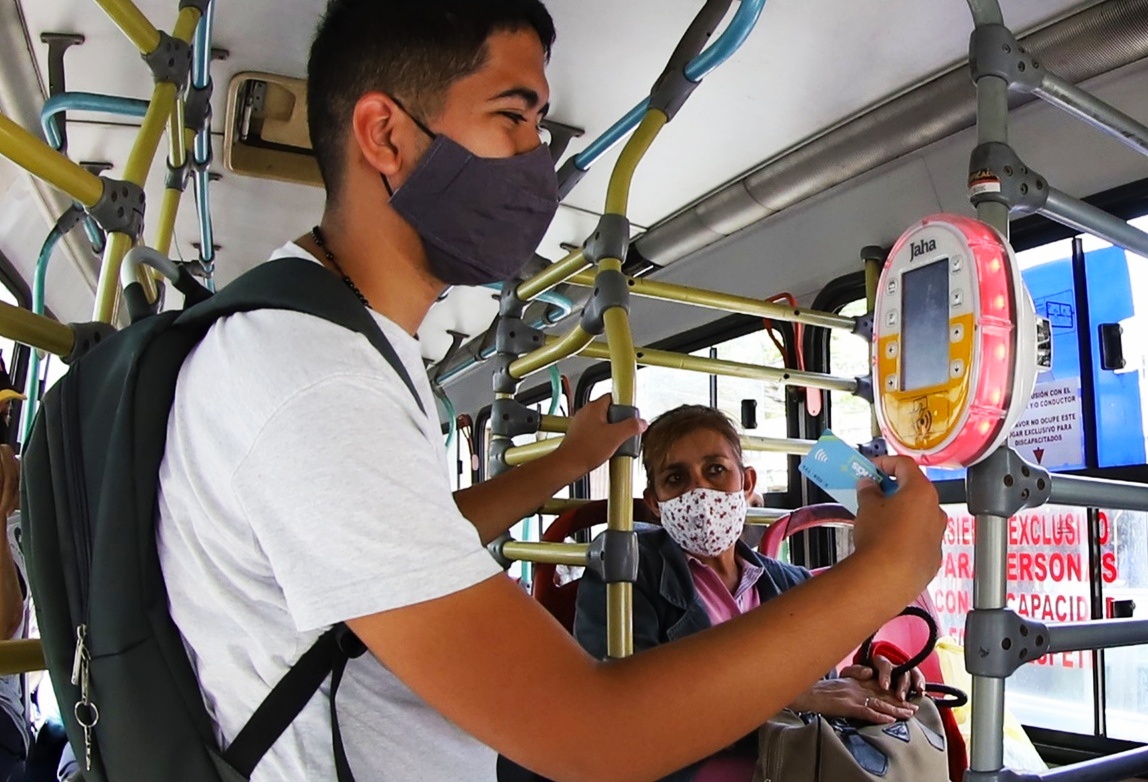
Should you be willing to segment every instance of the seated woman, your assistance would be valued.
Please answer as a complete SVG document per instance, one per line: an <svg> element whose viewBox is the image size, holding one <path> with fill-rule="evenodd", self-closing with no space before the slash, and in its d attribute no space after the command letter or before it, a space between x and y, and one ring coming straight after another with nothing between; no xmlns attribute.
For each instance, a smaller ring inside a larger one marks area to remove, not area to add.
<svg viewBox="0 0 1148 782"><path fill-rule="evenodd" d="M642 458L647 477L644 499L661 522L661 527L644 526L639 532L639 571L633 594L634 651L639 652L724 622L758 606L812 576L808 570L761 556L741 541L748 501L755 489L755 469L744 465L739 435L730 420L722 413L706 406L688 405L669 411L653 421L642 437ZM886 724L912 716L916 708L905 700L909 691L924 688L924 678L915 669L894 684L890 680L892 665L883 658L876 658L874 668L852 665L818 682L791 704L793 710ZM757 746L755 734L719 754L670 776L666 780L703 782L747 782L752 779ZM588 570L579 588L574 636L587 651L599 658L606 657L606 610L605 583ZM794 654L801 654L802 639L794 639Z"/></svg>

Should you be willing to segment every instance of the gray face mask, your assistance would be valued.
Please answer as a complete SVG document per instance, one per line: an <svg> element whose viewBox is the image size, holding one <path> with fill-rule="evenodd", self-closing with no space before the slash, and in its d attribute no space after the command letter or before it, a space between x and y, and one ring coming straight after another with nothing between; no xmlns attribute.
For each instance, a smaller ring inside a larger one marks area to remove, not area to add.
<svg viewBox="0 0 1148 782"><path fill-rule="evenodd" d="M434 133L412 115L414 122L434 140L405 183L394 192L384 176L383 181L391 196L390 205L416 230L423 242L431 273L447 285L480 285L508 280L531 260L557 209L558 202L556 173L548 149L543 145L530 152L506 158L480 158L445 135Z"/></svg>

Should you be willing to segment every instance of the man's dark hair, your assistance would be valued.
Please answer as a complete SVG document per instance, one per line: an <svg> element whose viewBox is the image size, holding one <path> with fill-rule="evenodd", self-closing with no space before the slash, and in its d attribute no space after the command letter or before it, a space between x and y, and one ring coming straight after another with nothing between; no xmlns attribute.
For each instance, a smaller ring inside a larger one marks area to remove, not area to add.
<svg viewBox="0 0 1148 782"><path fill-rule="evenodd" d="M381 91L399 100L420 118L432 117L440 111L447 89L455 81L481 68L487 56L485 42L492 33L535 30L548 57L555 38L554 22L540 0L331 0L313 41L308 64L308 120L312 144L329 197L336 196L341 186L345 141L355 103L367 92Z"/></svg>

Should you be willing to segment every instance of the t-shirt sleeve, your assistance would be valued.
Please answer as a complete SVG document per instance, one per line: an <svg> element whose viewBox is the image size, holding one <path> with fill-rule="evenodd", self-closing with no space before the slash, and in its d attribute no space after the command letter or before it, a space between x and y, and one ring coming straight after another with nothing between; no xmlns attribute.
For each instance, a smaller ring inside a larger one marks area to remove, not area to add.
<svg viewBox="0 0 1148 782"><path fill-rule="evenodd" d="M393 385L369 376L344 375L327 378L287 398L263 426L232 476L232 488L268 561L298 631L303 632L350 619L434 599L469 587L502 571L481 543L475 527L459 513L435 448L412 417L410 392L395 379Z"/></svg>

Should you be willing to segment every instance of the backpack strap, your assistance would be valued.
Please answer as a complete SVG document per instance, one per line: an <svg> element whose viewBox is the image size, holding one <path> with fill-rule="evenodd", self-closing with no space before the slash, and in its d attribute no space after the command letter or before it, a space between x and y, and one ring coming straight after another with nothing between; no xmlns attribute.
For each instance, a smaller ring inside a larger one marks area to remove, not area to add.
<svg viewBox="0 0 1148 782"><path fill-rule="evenodd" d="M316 642L289 670L266 697L223 754L223 760L246 779L250 777L259 762L312 698L327 677L331 675L330 710L335 761L338 782L355 782L344 749L335 705L337 691L348 659L361 655L366 648L345 624L340 623L326 631Z"/></svg>
<svg viewBox="0 0 1148 782"><path fill-rule="evenodd" d="M282 258L259 265L207 300L188 309L177 320L175 325L201 329L228 315L265 309L277 309L298 312L327 320L364 336L379 352L407 387L422 413L426 411L407 370L375 320L351 290L320 264L300 258ZM367 649L347 626L341 623L327 630L277 683L225 751L222 759L246 778L313 697L329 674L332 741L338 782L355 782L344 749L336 706L336 695L348 660L364 653Z"/></svg>
<svg viewBox="0 0 1148 782"><path fill-rule="evenodd" d="M190 308L176 320L176 324L200 328L229 315L265 309L278 309L298 312L321 318L363 335L387 361L410 391L420 410L425 414L426 410L407 371L373 317L353 293L333 274L316 262L297 258L282 258L259 265L243 275L206 301Z"/></svg>

